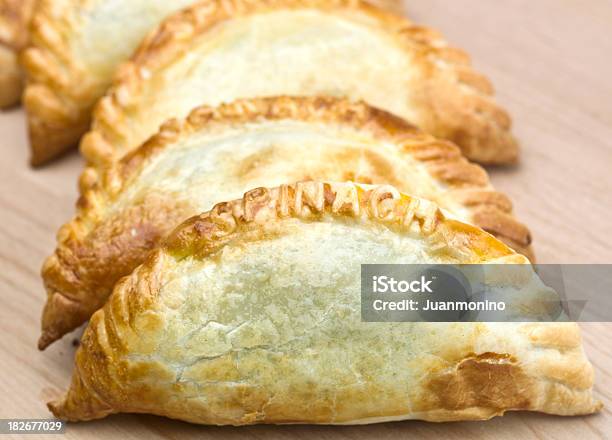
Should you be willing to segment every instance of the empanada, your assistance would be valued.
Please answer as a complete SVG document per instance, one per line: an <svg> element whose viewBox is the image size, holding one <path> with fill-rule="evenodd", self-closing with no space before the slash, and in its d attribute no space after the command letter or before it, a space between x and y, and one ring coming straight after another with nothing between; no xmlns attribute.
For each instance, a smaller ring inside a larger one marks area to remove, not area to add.
<svg viewBox="0 0 612 440"><path fill-rule="evenodd" d="M196 0L132 0L120 2L107 0L39 0L32 25L31 46L24 53L22 58L28 81L24 95L24 103L27 112L31 150L31 163L38 166L78 143L80 136L88 129L91 109L98 98L104 94L118 65L129 57L145 35L168 15L196 2Z"/></svg>
<svg viewBox="0 0 612 440"><path fill-rule="evenodd" d="M92 131L83 144L82 151L89 160L98 163L120 157L155 133L161 123L172 117L185 117L194 107L202 104L215 105L241 98L266 96L320 94L347 95L353 99L360 99L404 117L436 135L456 141L470 158L487 163L507 163L517 159L517 145L509 132L511 119L494 103L490 82L472 69L467 54L452 48L435 32L356 0L228 0L202 2L170 18L148 36L129 62L118 71L113 89L96 108ZM91 107L107 86L114 66L128 55L137 41L135 29L145 29L140 20L131 1L122 8L133 12L134 21L109 20L110 7L91 15L62 1L54 14L39 12L33 48L27 51L24 58L30 81L25 96L34 163L41 163L76 143L89 125Z"/></svg>
<svg viewBox="0 0 612 440"><path fill-rule="evenodd" d="M34 4L34 0L0 0L0 108L5 108L17 104L20 99L22 91L22 74L17 59L18 53L26 44L28 40L28 30L30 18Z"/></svg>
<svg viewBox="0 0 612 440"><path fill-rule="evenodd" d="M115 282L142 262L145 254L181 220L209 209L218 201L234 199L250 188L308 179L352 180L368 183L390 183L407 192L433 200L461 219L474 223L495 234L521 252L531 255L529 230L512 217L510 200L493 190L483 169L468 162L456 147L417 130L398 118L365 105L332 98L262 98L223 105L217 109L202 107L193 111L187 120L169 122L157 136L101 174L92 166L83 175L81 184L84 195L79 202L77 217L59 231L57 251L45 262L42 274L49 297L43 315L43 332L38 346L42 348L83 323L105 302Z"/></svg>
<svg viewBox="0 0 612 440"><path fill-rule="evenodd" d="M81 340L71 387L63 399L48 405L57 418L86 421L119 412L151 413L202 424L305 423L356 424L408 419L439 421L486 419L511 410L530 410L562 415L588 414L602 407L592 396L593 370L582 350L578 326L573 323L363 323L360 314L360 264L365 263L523 263L533 275L529 262L480 229L446 218L433 203L405 196L392 187L308 182L274 189L259 188L246 193L242 200L218 204L209 212L186 221L128 277L119 282L105 307L94 314ZM509 277L502 287L521 293L522 289L544 288L541 283L523 284L520 277Z"/></svg>

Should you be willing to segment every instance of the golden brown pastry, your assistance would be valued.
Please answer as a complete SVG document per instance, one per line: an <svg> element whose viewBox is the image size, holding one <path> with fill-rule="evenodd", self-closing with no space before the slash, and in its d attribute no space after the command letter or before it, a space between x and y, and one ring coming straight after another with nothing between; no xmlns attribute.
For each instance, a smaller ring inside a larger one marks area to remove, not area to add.
<svg viewBox="0 0 612 440"><path fill-rule="evenodd" d="M27 44L29 23L35 0L0 0L0 108L4 108L12 106L18 103L21 97L22 89L22 74L17 59L19 51Z"/></svg>
<svg viewBox="0 0 612 440"><path fill-rule="evenodd" d="M112 90L96 108L92 131L82 146L87 158L96 163L120 157L155 133L161 123L172 117L184 117L198 104L216 105L237 99L263 96L319 94L347 95L353 99L360 99L404 117L436 135L456 141L470 158L487 163L509 163L517 159L517 144L509 133L510 121L506 113L494 103L490 82L471 68L468 55L451 47L435 32L356 0L228 0L203 2L176 14L150 33L130 62L118 71ZM34 163L41 163L76 143L89 125L91 108L109 84L114 67L129 55L141 34L132 29L146 29L139 19L109 21L110 7L93 14L55 0L53 14L42 7L36 18L34 46L26 52L24 59L30 82L25 95ZM142 1L121 3L136 17L140 16L131 3L142 5ZM101 3L91 0L87 4Z"/></svg>
<svg viewBox="0 0 612 440"><path fill-rule="evenodd" d="M42 322L43 333L38 346L43 348L84 322L105 302L115 282L143 261L145 254L181 220L209 209L218 201L236 198L249 188L310 179L350 180L368 183L390 183L407 192L433 200L457 217L480 226L499 237L521 252L531 256L530 231L512 216L511 203L505 196L494 191L484 170L463 158L458 148L419 131L398 118L360 103L331 98L289 98L285 97L239 101L216 108L204 107L194 110L186 121L170 121L155 138L102 173L91 167L82 175L82 194L76 218L61 229L58 235L58 248L43 266L43 278L49 295Z"/></svg>
<svg viewBox="0 0 612 440"><path fill-rule="evenodd" d="M360 264L365 263L465 263L524 264L527 276L507 277L498 285L516 299L547 291L526 260L480 229L446 218L432 203L402 195L394 187L308 182L271 189L259 188L246 193L241 200L217 204L211 211L186 221L128 277L119 282L105 307L94 314L81 340L71 387L65 397L48 405L56 417L69 420L91 420L119 412L151 413L201 424L308 423L331 424L358 424L407 419L442 421L487 419L510 410L530 410L562 415L589 414L602 407L592 396L593 370L582 350L579 329L575 323L363 323L360 314Z"/></svg>
<svg viewBox="0 0 612 440"><path fill-rule="evenodd" d="M88 130L92 107L110 85L113 74L118 65L129 57L147 32L156 26L164 17L184 7L197 2L197 0L133 0L122 2L114 0L38 0L40 4L34 21L33 32L33 46L25 52L24 61L29 80L25 97L31 149L31 164L36 165L43 164L70 148L77 145L81 135ZM399 1L387 0L373 1L397 11ZM16 4L21 0L3 0ZM0 46L0 58L4 57Z"/></svg>
<svg viewBox="0 0 612 440"><path fill-rule="evenodd" d="M405 8L402 0L368 0L368 3L372 4L380 8L386 9L390 11L397 13L403 13Z"/></svg>
<svg viewBox="0 0 612 440"><path fill-rule="evenodd" d="M81 135L88 129L91 109L110 84L113 73L118 65L129 57L147 32L170 14L193 3L197 0L39 0L32 26L32 46L24 52L23 61L28 80L23 102L27 110L31 150L31 164L40 165L77 144Z"/></svg>

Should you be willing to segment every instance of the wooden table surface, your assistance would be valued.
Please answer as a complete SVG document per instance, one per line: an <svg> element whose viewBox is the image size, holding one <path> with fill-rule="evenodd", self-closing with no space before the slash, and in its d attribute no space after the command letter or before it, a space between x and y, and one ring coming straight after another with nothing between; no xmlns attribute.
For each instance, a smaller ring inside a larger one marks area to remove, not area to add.
<svg viewBox="0 0 612 440"><path fill-rule="evenodd" d="M510 110L515 122L515 133L524 147L520 167L490 170L494 184L513 198L518 216L530 225L535 237L535 247L540 263L612 263L612 39L609 30L612 20L612 1L606 0L410 0L408 12L414 21L439 28L453 44L471 52L476 66L494 80L500 101ZM0 309L0 418L48 418L45 402L59 394L69 383L74 351L72 334L42 353L36 349L40 314L45 296L38 272L44 257L54 250L56 229L73 215L76 195L76 178L83 163L75 152L47 167L34 171L27 166L28 151L21 108L0 115L0 292L3 300ZM69 425L65 437L86 439L120 435L123 439L210 438L221 436L229 438L383 438L476 438L507 439L612 438L612 323L583 324L585 348L596 369L596 395L606 404L603 412L595 416L568 418L518 412L486 422L439 424L404 422L359 427L263 426L240 428L201 427L150 416L122 415L95 422Z"/></svg>

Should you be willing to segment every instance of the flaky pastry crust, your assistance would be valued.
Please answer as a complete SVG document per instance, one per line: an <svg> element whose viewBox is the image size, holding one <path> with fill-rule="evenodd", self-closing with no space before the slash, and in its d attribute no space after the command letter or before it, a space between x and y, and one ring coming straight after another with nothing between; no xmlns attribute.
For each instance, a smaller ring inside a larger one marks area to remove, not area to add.
<svg viewBox="0 0 612 440"><path fill-rule="evenodd" d="M530 231L512 216L512 205L506 196L494 191L484 169L465 160L456 146L426 134L394 116L361 103L326 97L280 97L243 100L213 108L205 106L194 110L186 120L168 122L158 134L134 152L104 171L90 166L81 177L81 196L76 217L59 230L57 250L45 263L42 273L48 297L43 316L39 347L43 348L84 322L105 302L116 281L142 262L147 252L181 220L211 207L218 200L213 197L215 191L224 191L224 197L233 198L252 186L277 182L329 178L367 183L390 183L405 191L434 200L458 218L476 224L533 260ZM241 146L257 136L271 137L256 147ZM281 129L288 133L286 138L273 136ZM228 145L226 154L219 153L219 145ZM186 144L196 144L197 156ZM239 133L230 141L224 140L233 133Z"/></svg>
<svg viewBox="0 0 612 440"><path fill-rule="evenodd" d="M190 103L201 88L201 83L207 84L211 80L205 75L199 78L191 92L186 94L184 104L178 102L175 109L168 103L175 95L174 91L196 77L193 57L204 59L207 54L195 53L198 47L208 47L208 40L223 45L223 31L233 23L264 16L273 17L275 13L293 11L296 15L315 7L323 16L338 19L338 26L345 22L377 35L385 44L403 54L407 65L398 72L398 87L381 96L379 92L394 75L389 67L378 85L368 84L370 71L364 69L355 80L375 90L360 90L358 86L345 84L350 78L345 76L338 82L333 71L326 77L332 65L341 61L336 58L327 61L329 65L318 65L311 76L300 78L299 94L321 94L325 92L345 95L354 100L360 99L405 118L430 133L454 141L468 158L485 164L504 164L516 162L518 155L518 145L510 133L511 122L508 114L494 102L492 85L486 78L472 69L468 54L449 47L441 35L431 29L415 25L404 18L386 13L359 0L232 0L196 5L168 19L147 37L130 61L122 66L111 88L95 107L91 130L82 140L81 151L91 163L105 163L116 159L137 146L155 132L160 124L170 117L184 117L194 107ZM236 95L218 97L200 96L200 103L214 105L236 99L260 96L261 81L277 83L290 74L275 69L276 77L257 78L259 69L253 68L248 74L248 79L241 77L234 80L246 84L246 88ZM254 31L238 41L247 41L259 33L270 32L271 25L263 19L262 23L253 25L245 21ZM272 95L296 94L290 83L277 87L272 84ZM348 60L349 65L356 66L369 53L359 45L359 52ZM241 59L260 56L266 49L260 47L256 53L247 52ZM182 62L186 64L185 75L175 74ZM371 70L381 67L379 60L367 67ZM226 66L228 72L220 81L226 80L234 68ZM233 47L237 37L232 35L227 41ZM283 16L281 27L292 18ZM227 90L227 84L219 83L218 89ZM307 65L308 58L294 62ZM283 34L271 42L282 41Z"/></svg>
<svg viewBox="0 0 612 440"><path fill-rule="evenodd" d="M360 264L379 255L387 262L402 261L411 254L419 262L522 264L533 273L526 259L478 228L449 219L431 202L406 196L390 186L365 186L349 183L305 182L271 189L258 188L246 193L242 199L218 204L210 211L185 221L132 274L119 282L106 306L94 314L78 348L72 384L64 398L48 404L55 417L73 421L97 419L118 412L151 413L201 424L307 423L330 424L372 423L406 419L445 421L487 419L510 410L530 410L562 415L591 414L602 407L592 396L593 370L582 350L578 325L571 323L367 323L360 320L359 292Z"/></svg>
<svg viewBox="0 0 612 440"><path fill-rule="evenodd" d="M416 111L400 115L406 117L417 116L413 122L436 135L456 141L471 159L488 163L508 163L516 160L518 152L516 142L509 133L510 120L507 114L494 103L490 82L471 68L468 55L449 47L439 34L429 29L414 25L404 19L383 12L364 2L353 0L232 0L201 3L169 19L150 34L128 64L119 69L112 90L104 100L96 106L93 130L83 142L83 152L88 159L97 163L110 159L109 152L116 158L128 150L137 146L156 131L159 124L171 117L183 117L195 106L201 104L216 105L223 101L214 102L203 100L193 105L182 114L150 115L161 119L150 122L151 130L139 139L125 138L128 108L136 102L148 76L167 65L168 61L188 52L192 39L236 19L272 11L293 11L315 8L331 17L340 17L352 26L364 21L396 50L414 59L414 75L396 79L401 82L413 81L411 102L401 104ZM34 46L25 53L24 60L29 80L25 96L32 149L32 163L42 163L74 145L89 126L92 107L110 81L106 76L96 84L91 83L94 72L82 65L70 49L70 38L76 32L73 28L78 20L60 20L71 12L70 2L54 0L52 13L49 7L40 7L34 23ZM225 102L252 96L229 96ZM269 95L290 94L285 90L277 90ZM368 99L358 94L352 99ZM370 102L380 107L386 107L379 102ZM321 90L314 90L312 94L321 94ZM324 73L324 65L318 71Z"/></svg>
<svg viewBox="0 0 612 440"><path fill-rule="evenodd" d="M110 84L114 69L130 55L150 28L156 25L169 14L194 3L198 0L132 0L109 5L109 0L37 0L37 5L31 28L31 44L21 57L27 79L24 95L24 104L27 113L32 165L40 165L56 157L77 144L81 136L89 127L91 111L96 101Z"/></svg>
<svg viewBox="0 0 612 440"><path fill-rule="evenodd" d="M0 0L0 108L4 108L12 106L18 103L20 99L22 90L22 74L18 62L18 52L25 47L28 41L28 29L31 15L35 0Z"/></svg>

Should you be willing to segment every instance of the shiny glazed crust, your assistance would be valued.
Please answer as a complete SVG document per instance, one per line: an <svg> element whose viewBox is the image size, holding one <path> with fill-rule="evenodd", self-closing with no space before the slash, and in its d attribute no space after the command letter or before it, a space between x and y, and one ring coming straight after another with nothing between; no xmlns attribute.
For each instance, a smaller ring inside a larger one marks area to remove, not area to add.
<svg viewBox="0 0 612 440"><path fill-rule="evenodd" d="M94 167L87 168L81 178L81 196L76 217L59 230L57 250L45 262L42 273L48 297L43 316L39 348L43 348L83 323L104 304L115 282L142 262L147 252L180 221L204 209L201 205L183 202L187 198L149 190L145 199L130 203L128 207L121 205L118 198L132 189L152 163L157 163L176 147L200 134L212 137L233 129L276 121L290 121L341 128L359 133L358 138L368 139L370 151L376 151L377 143L390 145L389 157L368 159L375 169L360 172L342 164L351 163L352 157L338 157L338 168L350 168L347 174L334 174L338 180L354 180L366 183L391 183L403 189L420 187L413 182L422 179L425 189L432 185L439 186L435 195L427 189L414 191L417 196L435 199L446 209L463 220L476 224L533 260L530 231L513 217L511 201L505 196L493 190L484 169L465 160L457 147L419 131L399 118L361 103L353 103L343 99L279 97L238 101L215 108L204 106L194 110L187 119L170 121L147 143L103 172ZM402 175L402 161L422 170L422 174ZM315 168L315 175L294 176L291 180L331 177ZM300 164L309 158L308 150L286 160ZM183 183L184 191L193 191L192 200L202 195L188 183ZM243 166L247 170L266 157L256 157ZM217 178L223 181L236 177L229 175ZM319 163L318 167L324 171L326 164ZM235 156L232 161L240 163Z"/></svg>
<svg viewBox="0 0 612 440"><path fill-rule="evenodd" d="M530 410L562 415L589 414L602 408L592 397L593 371L581 348L580 332L576 324L486 323L401 323L362 323L359 318L359 301L351 287L349 296L338 295L347 281L328 281L320 292L312 289L311 280L321 280L318 270L331 263L330 274L358 278L360 256L348 262L338 257L341 251L320 263L316 230L337 231L348 250L364 237L392 253L409 236L408 244L441 261L461 263L527 264L527 260L479 229L447 218L430 202L405 196L391 186L365 186L349 183L304 182L272 189L260 188L247 192L242 199L218 204L211 211L185 221L130 275L118 283L109 302L92 317L78 350L72 384L64 398L48 404L55 417L75 421L96 419L118 412L151 413L201 424L307 423L330 424L356 424L408 419L443 421L488 419L509 410ZM215 291L215 275L233 280L236 260L239 273L249 273L228 290ZM289 253L297 267L286 273L277 261ZM259 285L275 286L284 294L274 297ZM298 300L284 305L280 298L294 298L296 292ZM290 284L300 269L298 287Z"/></svg>
<svg viewBox="0 0 612 440"><path fill-rule="evenodd" d="M28 28L31 14L34 4L34 0L0 0L0 108L4 108L12 106L18 103L20 99L22 90L22 77L17 58L18 52L27 44L28 38Z"/></svg>
<svg viewBox="0 0 612 440"><path fill-rule="evenodd" d="M517 144L510 134L510 120L507 114L493 102L490 82L471 68L468 55L448 46L439 34L429 29L414 25L404 19L387 14L363 2L352 0L233 0L201 3L170 18L148 36L131 61L119 70L111 92L96 108L94 115L94 129L83 143L83 152L89 160L98 163L109 159L109 147L116 157L124 154L111 149L111 145L121 136L121 126L125 118L125 106L137 97L137 92L150 71L163 68L168 60L187 48L192 38L213 28L217 24L239 17L269 11L291 10L312 7L345 17L360 14L397 41L397 45L419 61L416 67L424 77L414 98L414 107L422 110L420 126L438 136L454 140L471 159L488 163L510 163L517 159L518 151ZM34 47L25 52L24 60L29 80L25 96L34 163L42 163L74 145L89 126L91 109L99 95L84 87L88 82L83 70L68 48L72 23L56 19L66 14L45 12L49 8L39 8L34 24Z"/></svg>

